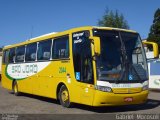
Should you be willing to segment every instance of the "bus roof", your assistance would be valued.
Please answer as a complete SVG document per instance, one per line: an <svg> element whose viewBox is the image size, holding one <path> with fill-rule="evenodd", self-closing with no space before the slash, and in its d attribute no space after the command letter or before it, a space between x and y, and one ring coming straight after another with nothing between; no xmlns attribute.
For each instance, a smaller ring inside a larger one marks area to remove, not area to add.
<svg viewBox="0 0 160 120"><path fill-rule="evenodd" d="M36 37L32 38L26 41L33 40L43 37L55 34L58 32L53 32L51 33L46 34Z"/></svg>
<svg viewBox="0 0 160 120"><path fill-rule="evenodd" d="M68 34L71 32L73 32L85 30L99 29L108 30L116 30L128 32L137 33L137 32L132 30L124 29L109 27L104 27L90 26L86 26L82 27L79 27L70 29L65 31L59 32L54 32L46 34L36 37L29 39L23 42L11 45L8 45L3 48L6 49L18 46L24 45L26 44L35 42L48 39L55 37L56 37Z"/></svg>

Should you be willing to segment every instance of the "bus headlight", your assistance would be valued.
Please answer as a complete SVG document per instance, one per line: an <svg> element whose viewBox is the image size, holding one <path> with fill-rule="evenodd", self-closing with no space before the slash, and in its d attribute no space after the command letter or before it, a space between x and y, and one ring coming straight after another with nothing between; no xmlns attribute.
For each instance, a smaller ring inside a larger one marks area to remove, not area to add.
<svg viewBox="0 0 160 120"><path fill-rule="evenodd" d="M143 90L148 90L149 89L149 85L148 81L146 81L141 85L143 85L142 90L145 91Z"/></svg>
<svg viewBox="0 0 160 120"><path fill-rule="evenodd" d="M112 92L112 89L110 87L104 86L100 86L96 85L95 88L95 89L105 92Z"/></svg>
<svg viewBox="0 0 160 120"><path fill-rule="evenodd" d="M144 85L146 86L143 86L142 90L145 91L143 90L148 90L148 85Z"/></svg>

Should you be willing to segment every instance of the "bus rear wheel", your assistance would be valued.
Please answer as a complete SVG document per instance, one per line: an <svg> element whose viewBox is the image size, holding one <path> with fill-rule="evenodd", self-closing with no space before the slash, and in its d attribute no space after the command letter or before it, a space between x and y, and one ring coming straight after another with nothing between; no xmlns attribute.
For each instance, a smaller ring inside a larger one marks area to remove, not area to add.
<svg viewBox="0 0 160 120"><path fill-rule="evenodd" d="M14 95L19 96L20 94L20 92L18 90L18 85L16 81L14 81L13 85L13 89L12 87Z"/></svg>
<svg viewBox="0 0 160 120"><path fill-rule="evenodd" d="M59 99L60 103L63 107L67 107L68 108L72 106L71 102L70 101L69 93L67 87L64 85L61 86L58 96L59 94Z"/></svg>

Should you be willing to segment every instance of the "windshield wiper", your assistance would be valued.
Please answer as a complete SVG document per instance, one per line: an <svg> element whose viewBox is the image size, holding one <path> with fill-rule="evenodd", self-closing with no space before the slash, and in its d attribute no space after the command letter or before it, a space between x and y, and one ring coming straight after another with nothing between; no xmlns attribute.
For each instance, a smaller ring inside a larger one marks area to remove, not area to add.
<svg viewBox="0 0 160 120"><path fill-rule="evenodd" d="M128 80L129 72L132 68L133 69L139 80L143 80L141 78L134 67L133 66L129 61L127 56L127 52L125 47L124 42L122 39L120 32L119 30L118 34L119 32L119 36L121 43L121 48L122 58L123 68L123 72L121 78L122 80L123 78L124 75L126 77L124 77L127 81Z"/></svg>
<svg viewBox="0 0 160 120"><path fill-rule="evenodd" d="M129 62L128 61L126 49L123 41L121 36L120 31L118 31L119 37L121 43L121 47L122 61L122 67L123 71L121 77L121 79L125 78L125 80L128 80L129 68ZM123 76L124 76L124 77L123 78Z"/></svg>

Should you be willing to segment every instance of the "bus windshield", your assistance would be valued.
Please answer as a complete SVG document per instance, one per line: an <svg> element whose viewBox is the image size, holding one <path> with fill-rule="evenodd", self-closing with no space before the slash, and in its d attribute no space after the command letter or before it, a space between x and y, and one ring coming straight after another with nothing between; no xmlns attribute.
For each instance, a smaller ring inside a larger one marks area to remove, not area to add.
<svg viewBox="0 0 160 120"><path fill-rule="evenodd" d="M97 68L97 74L98 78L97 79L102 81L117 82L122 82L120 83L126 82L130 83L131 82L143 82L148 79L147 67L146 58L142 44L139 34L121 31L117 31L111 30L113 31L105 30L94 30L94 36L96 36L100 37L101 47L101 54L96 58Z"/></svg>

